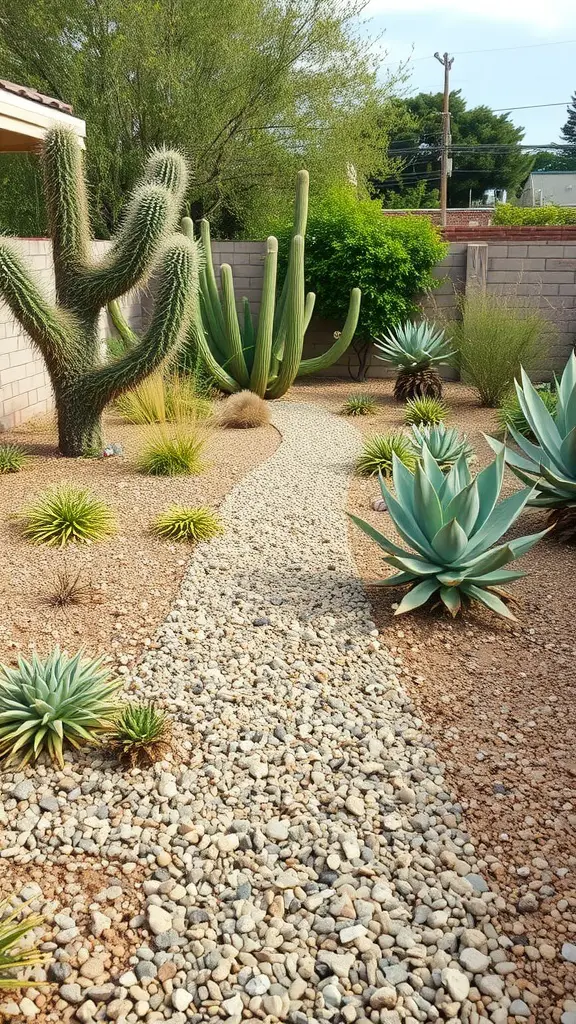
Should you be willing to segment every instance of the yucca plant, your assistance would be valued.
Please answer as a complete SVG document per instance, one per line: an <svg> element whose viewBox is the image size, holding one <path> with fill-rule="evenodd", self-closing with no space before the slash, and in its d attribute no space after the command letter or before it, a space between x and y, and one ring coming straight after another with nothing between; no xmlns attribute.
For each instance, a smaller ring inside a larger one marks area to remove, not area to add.
<svg viewBox="0 0 576 1024"><path fill-rule="evenodd" d="M11 990L30 986L30 981L12 976L12 972L22 971L31 967L43 965L48 958L48 954L42 953L34 946L21 949L17 948L23 939L43 924L43 919L40 915L32 914L22 917L22 911L26 904L22 905L14 909L10 908L9 900L0 901L0 990ZM35 987L40 983L34 981Z"/></svg>
<svg viewBox="0 0 576 1024"><path fill-rule="evenodd" d="M397 400L404 401L410 398L440 398L442 393L442 381L436 366L440 363L445 362L456 353L450 349L443 330L438 329L427 321L419 323L409 321L397 327L375 343L377 358L390 363L399 370L394 387L394 395Z"/></svg>
<svg viewBox="0 0 576 1024"><path fill-rule="evenodd" d="M576 533L576 356L572 352L557 386L557 404L554 416L547 408L541 394L536 391L524 369L521 370L522 385L516 383L516 391L521 409L535 437L535 443L510 426L509 433L520 449L520 454L493 438L486 438L495 452L502 454L510 468L521 481L535 487L528 504L549 509L551 523L558 526L563 536L570 537Z"/></svg>
<svg viewBox="0 0 576 1024"><path fill-rule="evenodd" d="M186 507L175 505L170 508L159 516L152 525L153 532L164 539L176 541L190 541L195 542L206 541L222 533L223 529L219 516L207 507Z"/></svg>
<svg viewBox="0 0 576 1024"><path fill-rule="evenodd" d="M411 549L407 551L356 516L351 516L354 522L386 552L384 561L400 571L396 575L379 582L381 586L411 585L396 611L397 615L411 611L432 600L440 600L454 617L465 603L476 601L505 617L514 618L503 599L509 596L499 588L526 574L520 571L506 570L504 566L529 550L547 531L519 538L493 547L516 520L534 491L530 486L497 504L504 472L504 456L503 452L473 480L465 456L461 457L445 475L424 444L421 459L413 475L397 458L393 458L393 479L396 497L389 490L381 476L380 483L389 514L398 533Z"/></svg>
<svg viewBox="0 0 576 1024"><path fill-rule="evenodd" d="M193 428L171 434L159 431L155 438L148 444L140 455L138 466L141 472L150 475L172 476L183 475L198 475L204 470L204 464L201 457L206 443L206 437Z"/></svg>
<svg viewBox="0 0 576 1024"><path fill-rule="evenodd" d="M368 416L376 414L377 410L377 403L373 396L365 394L351 394L346 400L341 410L344 415L355 417L358 416Z"/></svg>
<svg viewBox="0 0 576 1024"><path fill-rule="evenodd" d="M85 543L99 540L112 534L115 529L114 517L108 506L87 490L77 488L68 484L61 484L41 495L17 516L24 522L23 534L34 543L62 547L70 543Z"/></svg>
<svg viewBox="0 0 576 1024"><path fill-rule="evenodd" d="M448 413L448 409L444 402L439 399L430 397L410 399L406 402L405 413L405 422L410 425L436 425L444 421Z"/></svg>
<svg viewBox="0 0 576 1024"><path fill-rule="evenodd" d="M390 432L386 434L373 436L365 440L362 452L357 461L356 468L359 475L370 476L380 473L385 476L391 475L394 455L409 469L413 469L416 464L416 455L409 438L401 432Z"/></svg>
<svg viewBox="0 0 576 1024"><path fill-rule="evenodd" d="M109 730L111 720L118 711L114 696L121 684L103 664L103 658L88 659L82 650L72 657L56 647L46 659L39 659L35 653L29 661L20 656L16 669L0 663L0 757L8 766L18 762L21 766L38 758L44 751L60 768L64 765L63 752L66 746L78 747L85 743L97 743L104 732Z"/></svg>
<svg viewBox="0 0 576 1024"><path fill-rule="evenodd" d="M500 429L504 435L512 428L519 433L535 442L535 436L522 410L515 390L507 395L497 413L497 418ZM535 390L537 391L548 411L554 416L557 406L557 393L550 386L540 387L536 386Z"/></svg>
<svg viewBox="0 0 576 1024"><path fill-rule="evenodd" d="M129 703L123 707L115 723L113 745L118 751L122 759L127 761L131 767L164 759L171 747L171 722L163 711L156 708L153 702L147 703Z"/></svg>
<svg viewBox="0 0 576 1024"><path fill-rule="evenodd" d="M0 475L19 472L26 466L29 461L29 457L21 447L15 444L9 443L0 443Z"/></svg>
<svg viewBox="0 0 576 1024"><path fill-rule="evenodd" d="M460 434L457 428L448 428L442 423L431 426L421 424L412 426L412 443L419 459L425 443L431 455L439 464L443 471L448 470L462 455L468 460L473 457L473 451L465 434Z"/></svg>

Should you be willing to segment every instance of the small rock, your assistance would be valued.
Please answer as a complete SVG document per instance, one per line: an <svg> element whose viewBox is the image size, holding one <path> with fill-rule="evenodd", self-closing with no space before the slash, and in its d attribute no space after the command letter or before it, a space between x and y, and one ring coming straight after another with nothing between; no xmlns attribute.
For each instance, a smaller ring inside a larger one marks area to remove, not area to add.
<svg viewBox="0 0 576 1024"><path fill-rule="evenodd" d="M270 980L266 975L258 974L248 980L245 985L245 991L251 996L262 996L270 989Z"/></svg>
<svg viewBox="0 0 576 1024"><path fill-rule="evenodd" d="M183 988L178 988L173 990L171 997L171 1001L173 1008L180 1012L185 1012L193 1001L193 996Z"/></svg>
<svg viewBox="0 0 576 1024"><path fill-rule="evenodd" d="M165 909L152 904L147 909L148 925L151 932L155 935L159 935L172 929L172 917Z"/></svg>
<svg viewBox="0 0 576 1024"><path fill-rule="evenodd" d="M345 801L345 808L353 815L359 817L363 817L365 813L365 808L364 801L360 798L351 794Z"/></svg>
<svg viewBox="0 0 576 1024"><path fill-rule="evenodd" d="M569 943L564 943L561 950L561 955L563 960L571 963L576 964L576 945Z"/></svg>
<svg viewBox="0 0 576 1024"><path fill-rule="evenodd" d="M467 999L470 989L470 982L463 972L455 968L444 968L442 972L442 981L449 993L452 999L460 1003Z"/></svg>
<svg viewBox="0 0 576 1024"><path fill-rule="evenodd" d="M514 999L511 1003L508 1009L508 1014L512 1016L529 1017L531 1012L527 1004L522 999Z"/></svg>
<svg viewBox="0 0 576 1024"><path fill-rule="evenodd" d="M370 998L370 1004L371 1008L376 1010L389 1009L393 1009L396 1005L398 996L395 988L390 985L380 987L374 991Z"/></svg>
<svg viewBox="0 0 576 1024"><path fill-rule="evenodd" d="M538 900L536 896L533 892L528 892L519 898L517 905L517 909L519 913L531 913L538 910Z"/></svg>
<svg viewBox="0 0 576 1024"><path fill-rule="evenodd" d="M478 950L471 947L467 947L459 953L459 961L463 968L473 974L482 973L487 970L491 962L490 957L484 954Z"/></svg>

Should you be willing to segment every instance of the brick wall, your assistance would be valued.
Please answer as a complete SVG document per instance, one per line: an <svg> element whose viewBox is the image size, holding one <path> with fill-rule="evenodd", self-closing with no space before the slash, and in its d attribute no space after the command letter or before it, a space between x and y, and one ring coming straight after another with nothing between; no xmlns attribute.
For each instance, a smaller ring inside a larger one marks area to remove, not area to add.
<svg viewBox="0 0 576 1024"><path fill-rule="evenodd" d="M447 228L458 227L485 227L492 223L493 208L482 207L472 208L451 208L447 210ZM430 218L434 224L440 225L441 219L440 209L416 209L410 210L396 209L384 209L385 216L424 216Z"/></svg>
<svg viewBox="0 0 576 1024"><path fill-rule="evenodd" d="M538 226L527 226L486 225L482 226L448 226L442 231L446 240L451 241L479 242L483 241L487 242L514 241L518 242L539 241L544 243L562 241L576 243L576 225Z"/></svg>

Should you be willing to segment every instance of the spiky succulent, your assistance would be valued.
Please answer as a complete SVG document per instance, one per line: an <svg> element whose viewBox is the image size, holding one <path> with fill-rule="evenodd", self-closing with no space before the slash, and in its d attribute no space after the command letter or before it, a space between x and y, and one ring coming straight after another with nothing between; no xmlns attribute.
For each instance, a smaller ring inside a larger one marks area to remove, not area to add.
<svg viewBox="0 0 576 1024"><path fill-rule="evenodd" d="M15 444L9 443L0 443L0 474L5 474L18 472L24 468L29 461L29 457L21 447Z"/></svg>
<svg viewBox="0 0 576 1024"><path fill-rule="evenodd" d="M442 382L435 365L447 361L454 353L449 347L444 331L438 329L427 321L418 323L409 321L397 327L375 343L377 357L395 366L399 371L394 390L395 397L402 402L408 398L429 396L440 397L442 392Z"/></svg>
<svg viewBox="0 0 576 1024"><path fill-rule="evenodd" d="M152 440L141 453L138 464L141 472L149 475L166 476L191 475L198 475L204 470L204 465L201 455L206 444L206 437L191 428L171 435L158 431Z"/></svg>
<svg viewBox="0 0 576 1024"><path fill-rule="evenodd" d="M106 504L86 490L66 484L62 484L41 495L18 515L23 522L23 531L25 536L34 543L62 547L70 543L84 543L99 540L113 533L115 528L113 514Z"/></svg>
<svg viewBox="0 0 576 1024"><path fill-rule="evenodd" d="M153 763L164 758L170 749L171 735L171 724L164 712L156 708L153 702L146 703L130 703L124 706L115 724L115 732L112 744L119 750L121 757L133 767L143 763Z"/></svg>
<svg viewBox="0 0 576 1024"><path fill-rule="evenodd" d="M16 669L0 664L0 757L9 765L19 762L23 766L44 752L61 767L64 763L63 752L66 746L78 747L85 743L97 743L102 733L108 730L118 707L113 697L121 684L103 664L103 658L87 659L82 650L72 657L56 647L46 659L39 659L35 653L29 661L21 657Z"/></svg>
<svg viewBox="0 0 576 1024"><path fill-rule="evenodd" d="M516 391L521 409L536 439L535 444L513 428L509 428L510 434L520 449L520 454L508 448L501 442L491 437L486 437L494 451L505 456L506 462L521 482L535 486L528 504L552 510L552 521L560 517L563 532L570 533L576 529L576 356L572 353L557 384L557 403L555 415L550 414L541 396L534 387L525 371L521 371L522 384L516 383Z"/></svg>
<svg viewBox="0 0 576 1024"><path fill-rule="evenodd" d="M396 531L412 550L407 551L354 515L350 518L387 553L383 560L400 571L396 575L380 582L382 586L410 585L410 589L399 605L396 614L412 611L432 599L440 599L454 617L466 601L477 601L503 616L514 618L501 597L507 595L498 588L526 574L502 568L529 550L547 531L501 543L497 543L515 521L533 493L530 486L497 504L504 472L504 456L503 452L473 480L465 457L461 456L445 476L424 443L421 460L413 475L398 459L394 458L393 478L396 497L391 493L381 476L380 483L383 497Z"/></svg>
<svg viewBox="0 0 576 1024"><path fill-rule="evenodd" d="M433 458L438 462L443 471L449 469L462 455L468 460L472 458L473 452L466 435L459 432L457 428L447 428L443 422L432 426L421 424L412 426L413 439L412 443L419 459L422 455L423 446L425 443Z"/></svg>
<svg viewBox="0 0 576 1024"><path fill-rule="evenodd" d="M152 525L153 532L167 540L199 542L208 540L224 531L219 516L207 507L187 507L174 505L159 516Z"/></svg>
<svg viewBox="0 0 576 1024"><path fill-rule="evenodd" d="M405 413L405 422L410 425L436 425L442 422L446 417L448 413L448 409L444 402L436 398L430 397L410 399L406 402Z"/></svg>
<svg viewBox="0 0 576 1024"><path fill-rule="evenodd" d="M504 435L512 429L533 441L537 440L522 410L515 390L505 398L497 412L498 425ZM535 388L547 409L553 416L556 412L557 402L557 392L548 386Z"/></svg>
<svg viewBox="0 0 576 1024"><path fill-rule="evenodd" d="M11 990L30 986L30 981L13 976L11 972L26 970L27 968L41 965L46 962L48 954L42 953L35 947L29 947L19 950L15 949L19 944L29 933L43 924L43 918L35 913L22 917L22 905L12 910L8 900L3 900L0 904L0 990Z"/></svg>
<svg viewBox="0 0 576 1024"><path fill-rule="evenodd" d="M377 410L376 400L373 396L365 394L351 394L346 400L342 408L342 414L350 416L363 416L374 415Z"/></svg>
<svg viewBox="0 0 576 1024"><path fill-rule="evenodd" d="M390 432L384 435L376 435L365 440L363 450L356 463L357 472L364 476L370 476L381 473L385 476L391 475L394 455L409 469L413 469L416 463L416 456L409 438L401 432Z"/></svg>

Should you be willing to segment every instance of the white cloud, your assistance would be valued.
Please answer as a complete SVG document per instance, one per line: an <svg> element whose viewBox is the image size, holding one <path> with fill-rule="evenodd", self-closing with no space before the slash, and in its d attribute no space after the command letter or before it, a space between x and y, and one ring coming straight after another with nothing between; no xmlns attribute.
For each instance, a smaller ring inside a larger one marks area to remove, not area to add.
<svg viewBox="0 0 576 1024"><path fill-rule="evenodd" d="M576 6L573 0L547 0L546 4L532 0L502 0L493 4L488 0L370 0L365 13L376 16L384 16L388 14L453 14L459 22L469 19L477 19L486 22L506 22L526 25L538 30L540 36L547 37L552 32L562 31L570 25L576 25ZM497 45L496 38L493 45Z"/></svg>

